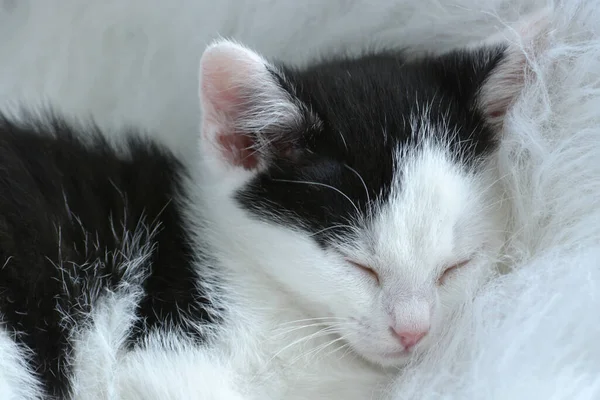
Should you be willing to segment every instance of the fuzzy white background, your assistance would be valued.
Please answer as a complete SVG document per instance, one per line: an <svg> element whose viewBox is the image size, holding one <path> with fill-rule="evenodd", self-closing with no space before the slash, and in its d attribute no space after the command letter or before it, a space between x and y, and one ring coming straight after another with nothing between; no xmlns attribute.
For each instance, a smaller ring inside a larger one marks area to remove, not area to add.
<svg viewBox="0 0 600 400"><path fill-rule="evenodd" d="M391 399L600 399L600 90L600 2L596 0L567 0L551 5L550 34L545 49L529 58L534 70L521 97L509 113L500 155L502 172L514 212L506 255L513 270L482 290L452 332L423 362L410 368L390 387ZM218 35L236 38L268 56L299 64L332 50L357 51L366 46L410 47L418 51L443 51L483 38L545 4L545 0L106 0L4 0L0 2L0 101L3 111L20 103L48 103L68 113L93 116L102 126L110 129L131 124L141 126L186 156L194 157L198 121L197 64L205 43Z"/></svg>

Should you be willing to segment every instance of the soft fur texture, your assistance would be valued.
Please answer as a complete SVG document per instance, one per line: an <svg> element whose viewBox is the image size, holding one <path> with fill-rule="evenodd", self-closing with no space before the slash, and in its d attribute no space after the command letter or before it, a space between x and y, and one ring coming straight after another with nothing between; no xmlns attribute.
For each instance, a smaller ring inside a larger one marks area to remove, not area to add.
<svg viewBox="0 0 600 400"><path fill-rule="evenodd" d="M527 89L509 115L500 164L514 208L511 241L507 249L507 263L516 268L481 291L452 336L431 352L424 362L407 369L390 391L391 398L594 399L600 394L600 357L597 342L600 326L594 317L598 305L600 218L597 205L600 196L599 123L600 11L593 0L575 0L557 5L558 10L551 18L553 33L544 51L533 58L535 68ZM95 109L103 125L137 122L163 131L196 132L196 109L194 77L199 52L190 37L205 42L207 22L219 20L202 13L202 2L183 2L166 11L162 6L114 3L91 4L61 2L61 8L52 8L44 2L5 2L2 23L4 52L12 56L1 61L3 99L23 94L36 101L40 90L70 112ZM257 17L256 24L266 31L262 38L239 37L269 54L304 61L304 53L343 43L356 49L365 43L361 36L372 34L390 43L438 50L488 35L490 16L475 10L495 11L509 19L513 19L501 2L461 1L466 8L430 2L382 2L354 14L327 13L314 4L298 12L288 3L277 3L296 16L287 21L278 14L281 32L287 32L287 37L272 35L277 29ZM189 147L192 136L164 138L179 148ZM224 9L223 15L248 15L242 7L231 7L237 11ZM324 17L314 26L304 23L310 13ZM12 356L17 351L2 340L2 351ZM156 391L160 393L159 383L169 377L157 376ZM294 36L306 46L292 46ZM315 34L314 41L296 33ZM194 353L182 353L182 357L194 360ZM332 9L348 2L330 2ZM297 22L296 29L289 29L290 21ZM231 22L231 26L244 26L243 22ZM521 10L532 3L523 0ZM238 37L235 31L220 32ZM386 14L386 6L397 11ZM30 48L18 53L13 49Z"/></svg>
<svg viewBox="0 0 600 400"><path fill-rule="evenodd" d="M51 398L94 398L108 392L122 398L182 398L214 396L224 399L243 393L245 399L362 398L381 393L394 369L421 355L443 334L464 302L493 269L503 242L506 206L500 201L495 163L502 118L523 83L524 56L515 46L504 44L407 61L398 51L387 51L355 58L336 57L301 69L273 65L252 50L223 39L209 46L201 58L199 92L201 102L200 163L189 168L163 147L124 130L121 143L113 147L93 125L78 126L60 118L23 117L18 123L4 118L0 125L0 264L0 306L3 328L29 353L27 370L13 360L0 373L8 386L19 390L22 382L13 375L33 373ZM174 374L165 382L153 378L164 370Z"/></svg>
<svg viewBox="0 0 600 400"><path fill-rule="evenodd" d="M533 67L525 91L508 116L501 151L500 166L513 208L511 239L506 249L507 262L512 266L511 272L495 280L481 291L449 338L422 363L409 369L398 379L392 399L475 398L500 399L594 399L600 396L600 347L597 342L600 326L594 315L600 306L600 250L600 211L598 207L600 195L600 85L600 9L597 2L581 0L557 3L555 12L551 14L550 33L541 51L525 48Z"/></svg>

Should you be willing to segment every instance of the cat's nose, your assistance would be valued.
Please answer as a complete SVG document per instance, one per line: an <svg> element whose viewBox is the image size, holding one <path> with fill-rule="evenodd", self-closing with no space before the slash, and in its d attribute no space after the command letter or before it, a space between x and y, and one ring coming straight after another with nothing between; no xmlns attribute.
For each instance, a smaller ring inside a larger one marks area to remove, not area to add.
<svg viewBox="0 0 600 400"><path fill-rule="evenodd" d="M397 330L392 327L391 330L392 334L394 335L407 350L415 346L423 337L427 335L428 331L429 330L417 331L401 330Z"/></svg>

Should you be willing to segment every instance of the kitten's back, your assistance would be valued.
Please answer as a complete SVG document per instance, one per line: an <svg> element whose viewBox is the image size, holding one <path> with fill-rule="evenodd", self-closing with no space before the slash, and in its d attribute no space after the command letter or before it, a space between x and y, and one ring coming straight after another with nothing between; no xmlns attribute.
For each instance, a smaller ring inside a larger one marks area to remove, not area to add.
<svg viewBox="0 0 600 400"><path fill-rule="evenodd" d="M216 321L216 312L208 299L207 286L199 285L197 266L203 257L192 245L180 205L186 169L171 153L133 133L120 149L107 142L95 127L82 128L55 117L16 123L4 117L0 124L0 268L0 309L3 327L21 348L30 352L29 366L38 376L49 394L57 395L68 392L72 375L72 358L77 346L75 337L92 323L94 309L109 292L136 301L134 320L127 329L129 346L136 346L152 329L176 331L200 343L207 338L199 327Z"/></svg>

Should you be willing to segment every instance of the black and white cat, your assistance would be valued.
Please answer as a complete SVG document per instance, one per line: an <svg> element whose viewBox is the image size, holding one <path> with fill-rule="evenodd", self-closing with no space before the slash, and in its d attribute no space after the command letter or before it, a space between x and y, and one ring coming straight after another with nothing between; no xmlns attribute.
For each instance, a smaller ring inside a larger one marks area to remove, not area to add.
<svg viewBox="0 0 600 400"><path fill-rule="evenodd" d="M0 283L0 399L76 398L81 399L363 399L383 395L389 375L438 341L455 312L489 274L502 246L505 217L494 167L494 153L505 111L521 89L525 59L515 46L492 46L410 61L391 51L321 62L300 70L272 64L240 44L222 40L206 49L200 65L201 133L201 165L188 166L167 150L132 132L123 143L108 142L97 129L55 117L4 118L0 128Z"/></svg>

